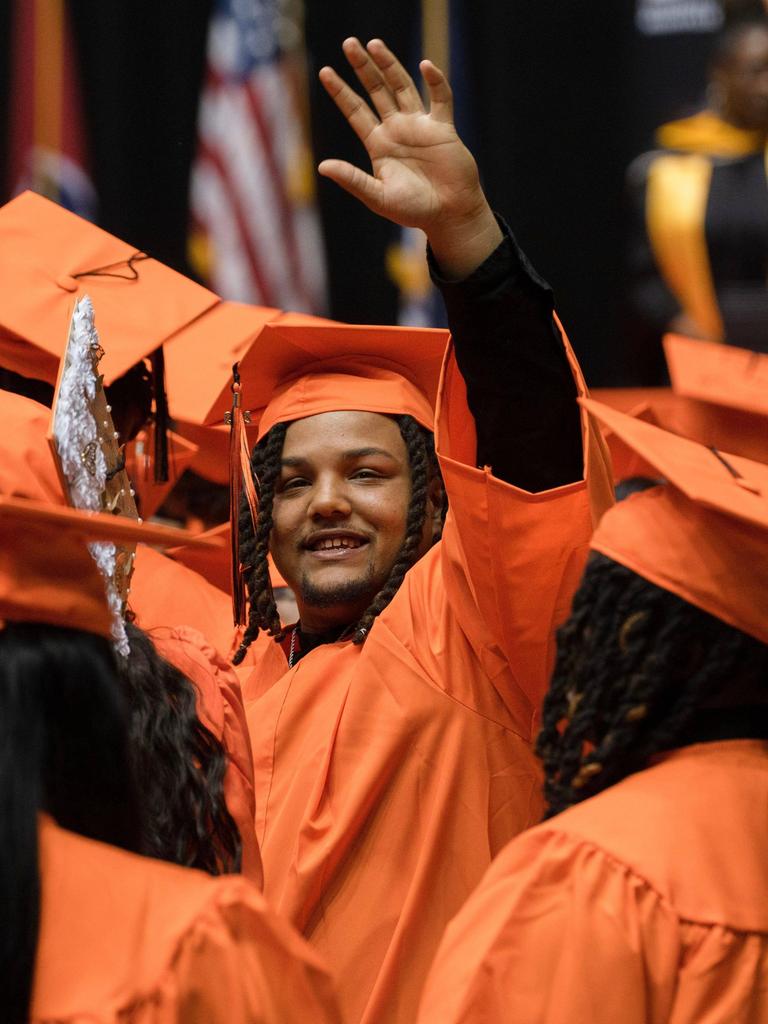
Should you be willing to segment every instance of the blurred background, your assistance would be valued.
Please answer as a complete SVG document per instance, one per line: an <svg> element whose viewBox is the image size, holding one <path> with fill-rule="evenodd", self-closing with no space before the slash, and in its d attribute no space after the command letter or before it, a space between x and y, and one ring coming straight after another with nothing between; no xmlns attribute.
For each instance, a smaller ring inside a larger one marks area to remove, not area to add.
<svg viewBox="0 0 768 1024"><path fill-rule="evenodd" d="M689 115L705 106L709 59L726 19L764 13L760 3L711 0L421 0L217 0L8 0L1 6L0 169L6 200L23 187L35 187L180 271L207 280L223 297L318 313L347 321L439 323L439 314L424 284L422 241L384 223L313 171L318 160L332 155L366 165L364 152L317 83L317 69L330 63L349 79L339 46L346 35L380 36L412 67L424 55L447 67L456 93L458 128L477 158L490 202L508 221L538 270L555 288L558 308L590 382L597 386L656 384L628 305L627 254L632 223L626 172L635 157L654 147L654 130L664 122Z"/></svg>

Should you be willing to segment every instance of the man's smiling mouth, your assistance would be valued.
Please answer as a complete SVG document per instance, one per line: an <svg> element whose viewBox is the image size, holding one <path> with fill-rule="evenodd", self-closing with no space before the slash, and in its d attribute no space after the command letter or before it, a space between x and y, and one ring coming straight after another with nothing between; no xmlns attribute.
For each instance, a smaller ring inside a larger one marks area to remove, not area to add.
<svg viewBox="0 0 768 1024"><path fill-rule="evenodd" d="M368 544L368 540L363 535L349 532L336 532L326 531L310 536L303 544L304 549L312 553L326 557L341 557L351 552L355 551Z"/></svg>

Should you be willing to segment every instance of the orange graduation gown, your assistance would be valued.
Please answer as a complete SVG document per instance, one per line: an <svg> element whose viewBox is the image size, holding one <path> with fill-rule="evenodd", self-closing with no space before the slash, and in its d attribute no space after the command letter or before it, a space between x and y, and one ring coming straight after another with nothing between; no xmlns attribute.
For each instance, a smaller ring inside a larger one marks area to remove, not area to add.
<svg viewBox="0 0 768 1024"><path fill-rule="evenodd" d="M363 647L340 642L316 648L289 671L282 648L268 644L244 689L254 760L257 836L263 854L266 896L319 950L339 980L342 1009L349 1023L413 1021L422 985L442 932L506 841L541 818L540 782L531 742L552 659L555 627L565 618L585 560L592 524L590 497L599 505L611 489L600 446L585 428L585 453L595 463L590 480L536 494L524 492L473 466L476 442L463 382L451 356L445 369L438 441L451 508L442 540L410 571L393 601L376 621Z"/></svg>
<svg viewBox="0 0 768 1024"><path fill-rule="evenodd" d="M158 653L191 680L198 693L197 709L200 720L220 741L228 757L228 763L224 781L224 794L227 807L239 830L242 841L242 872L260 888L262 884L262 866L254 829L255 814L252 759L240 684L231 666L224 660L199 631L185 626L154 628L149 635Z"/></svg>
<svg viewBox="0 0 768 1024"><path fill-rule="evenodd" d="M181 1022L220 1024L339 1024L330 978L311 949L267 907L257 890L241 877L213 879L205 874L134 855L65 831L43 815L40 830L40 857L42 906L31 1016L32 1024L174 1024Z"/></svg>
<svg viewBox="0 0 768 1024"><path fill-rule="evenodd" d="M654 1024L766 1024L768 1009L768 743L753 739L696 744L660 758L657 763L519 837L498 857L474 895L448 929L425 990L418 1024Z"/></svg>

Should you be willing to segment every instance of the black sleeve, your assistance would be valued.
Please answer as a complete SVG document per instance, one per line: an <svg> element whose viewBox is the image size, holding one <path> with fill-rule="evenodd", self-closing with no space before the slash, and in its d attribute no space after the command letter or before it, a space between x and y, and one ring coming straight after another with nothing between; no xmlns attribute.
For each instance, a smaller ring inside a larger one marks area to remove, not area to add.
<svg viewBox="0 0 768 1024"><path fill-rule="evenodd" d="M577 392L560 333L554 319L552 289L537 275L506 226L500 222L506 236L492 255L469 278L457 283L442 279L431 252L428 256L433 279L443 294L454 343L457 364L467 384L468 404L477 424L477 466L490 466L497 477L532 493L583 479L583 459L579 408L575 400Z"/></svg>

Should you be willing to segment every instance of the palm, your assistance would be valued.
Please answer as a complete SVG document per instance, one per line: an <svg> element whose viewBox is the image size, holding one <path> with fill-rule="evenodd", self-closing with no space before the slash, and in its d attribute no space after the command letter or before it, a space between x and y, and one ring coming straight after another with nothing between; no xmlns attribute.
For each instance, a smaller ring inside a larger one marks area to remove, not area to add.
<svg viewBox="0 0 768 1024"><path fill-rule="evenodd" d="M438 217L445 206L457 193L475 185L477 178L474 160L459 139L452 125L433 121L428 113L416 114L396 114L376 126L367 137L366 146L371 162L373 175L380 184L375 211L400 224L425 228Z"/></svg>
<svg viewBox="0 0 768 1024"><path fill-rule="evenodd" d="M377 213L399 224L426 230L445 215L460 216L478 202L480 187L475 161L458 136L452 122L452 105L450 89L442 73L431 65L424 70L432 108L427 112L411 79L383 44L374 53L377 63L356 40L348 40L345 46L346 56L368 93L377 114L329 68L324 69L320 79L364 145L371 161L372 175L343 161L327 160L320 165L321 172L331 178Z"/></svg>

